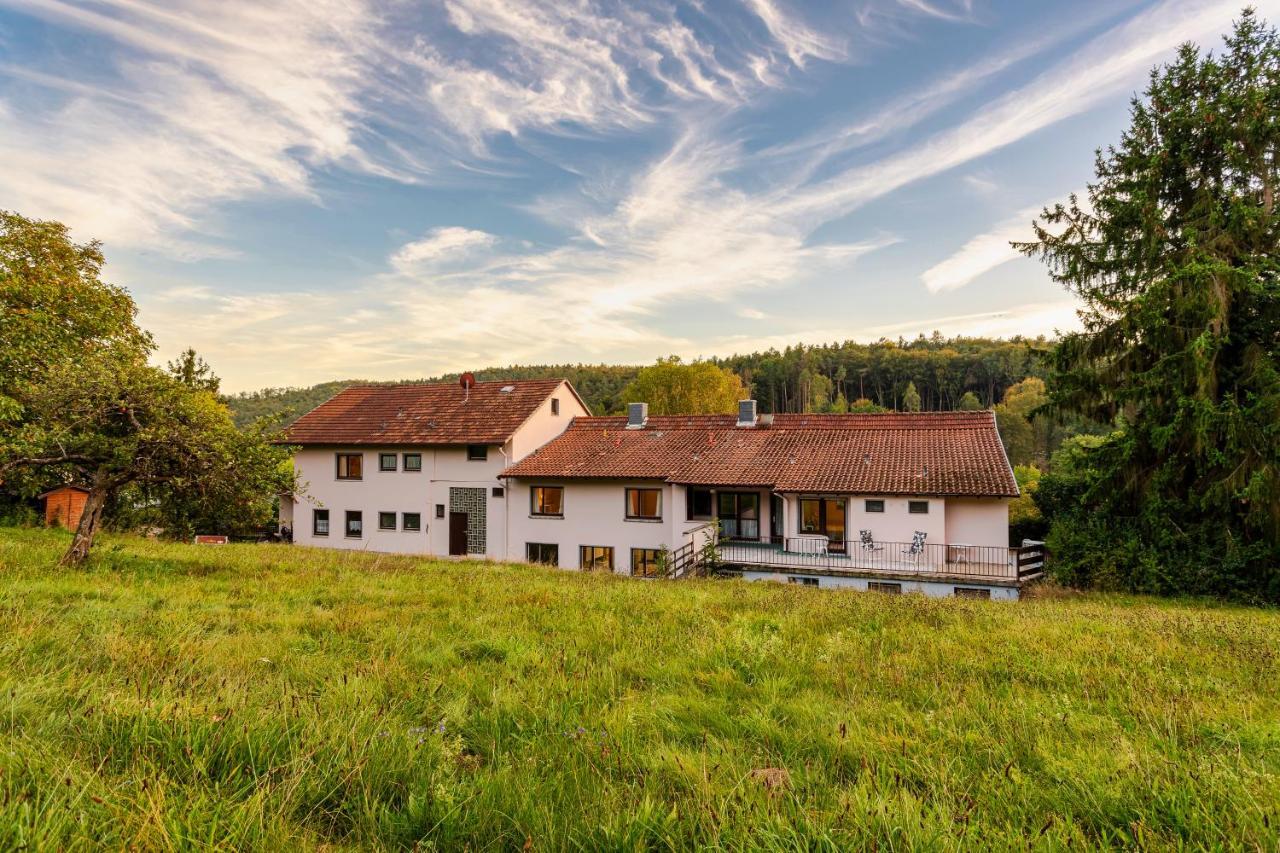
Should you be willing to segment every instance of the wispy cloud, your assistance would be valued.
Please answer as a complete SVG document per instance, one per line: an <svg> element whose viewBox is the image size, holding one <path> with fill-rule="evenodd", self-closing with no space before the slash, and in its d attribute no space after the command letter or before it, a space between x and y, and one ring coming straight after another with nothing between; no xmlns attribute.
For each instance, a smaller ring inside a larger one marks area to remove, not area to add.
<svg viewBox="0 0 1280 853"><path fill-rule="evenodd" d="M390 258L391 265L402 274L412 274L421 268L447 259L458 259L479 248L491 246L496 240L496 236L482 231L452 226L433 229L422 238L403 245Z"/></svg>
<svg viewBox="0 0 1280 853"><path fill-rule="evenodd" d="M956 252L924 272L921 278L930 293L938 293L963 287L982 275L1018 257L1018 253L1011 247L1011 241L1026 241L1034 238L1031 225L1041 211L1040 207L1026 209L998 224L992 229L969 240Z"/></svg>
<svg viewBox="0 0 1280 853"><path fill-rule="evenodd" d="M933 176L1001 149L1046 127L1090 109L1140 83L1146 69L1182 42L1215 37L1235 10L1235 0L1167 0L1103 34L1067 60L1041 74L1030 83L1000 97L974 113L971 118L912 147L869 164L850 167L828 179L794 192L787 211L794 214L829 218L854 209L916 181Z"/></svg>

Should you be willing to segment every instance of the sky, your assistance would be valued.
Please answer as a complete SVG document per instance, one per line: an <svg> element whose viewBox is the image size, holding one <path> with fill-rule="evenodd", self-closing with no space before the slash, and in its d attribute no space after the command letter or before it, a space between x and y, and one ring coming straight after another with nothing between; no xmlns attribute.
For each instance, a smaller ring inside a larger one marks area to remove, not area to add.
<svg viewBox="0 0 1280 853"><path fill-rule="evenodd" d="M190 345L212 364L230 392L348 378L397 379L511 364L601 362L642 364L672 353L691 359L791 345L926 334L1035 335L1074 328L1076 303L1037 261L1016 255L1008 241L1029 239L1036 212L1087 186L1096 148L1117 141L1148 72L1185 41L1216 48L1242 6L1238 0L1012 0L701 0L556 0L0 0L0 208L65 222L77 240L101 239L108 260L104 279L129 288L164 360ZM1280 0L1254 2L1263 17L1280 20Z"/></svg>

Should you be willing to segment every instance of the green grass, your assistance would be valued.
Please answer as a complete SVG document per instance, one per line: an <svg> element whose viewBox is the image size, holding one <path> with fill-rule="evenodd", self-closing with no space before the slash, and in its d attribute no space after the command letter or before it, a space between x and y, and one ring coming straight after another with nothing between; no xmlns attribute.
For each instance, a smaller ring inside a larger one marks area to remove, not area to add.
<svg viewBox="0 0 1280 853"><path fill-rule="evenodd" d="M65 534L0 529L0 848L348 848L533 849L742 848L1010 848L1108 845L1276 849L1280 820L1280 612L1231 606L1122 597L1045 595L1014 604L883 596L731 581L644 582L527 567L449 563L270 546L200 547L104 537L85 570L55 568Z"/></svg>

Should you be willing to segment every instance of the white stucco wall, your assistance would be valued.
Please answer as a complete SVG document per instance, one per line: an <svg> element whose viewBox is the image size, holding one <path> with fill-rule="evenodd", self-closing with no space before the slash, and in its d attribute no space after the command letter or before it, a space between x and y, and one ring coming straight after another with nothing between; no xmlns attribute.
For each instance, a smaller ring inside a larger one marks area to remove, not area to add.
<svg viewBox="0 0 1280 853"><path fill-rule="evenodd" d="M1008 513L1009 500L1004 498L979 499L975 498L952 498L947 501L946 522L946 537L948 543L988 546L1007 546L1009 536Z"/></svg>
<svg viewBox="0 0 1280 853"><path fill-rule="evenodd" d="M490 445L486 461L468 460L466 447L304 448L295 455L294 465L301 482L291 506L281 503L281 519L291 512L295 543L340 549L444 555L449 552L449 488L480 488L486 492L486 558L505 559L509 554L507 483L496 476L504 469L565 431L573 417L587 413L566 383L550 395L503 446ZM336 479L336 453L362 453L363 479L356 481ZM330 509L330 534L326 537L313 536L312 510L316 508ZM345 537L345 511L362 511L364 535L358 539ZM415 511L422 515L422 531L403 531L402 513ZM403 471L403 453L421 453L423 466L420 472ZM379 452L397 453L397 471L385 472L378 470ZM397 530L378 530L378 513L384 511L397 513ZM552 414L552 398L559 400L559 414ZM445 506L443 519L436 516L436 505ZM504 489L502 497L494 497L494 488ZM523 543L521 539L518 557L523 558Z"/></svg>
<svg viewBox="0 0 1280 853"><path fill-rule="evenodd" d="M910 543L915 530L927 533L926 542L930 544L942 544L946 543L947 519L950 509L949 500L941 498L926 498L890 497L874 495L857 495L849 498L849 540L857 541L863 528L870 530L876 542ZM913 514L908 511L908 500L924 500L928 502L928 512L924 514ZM884 513L869 513L864 509L868 499L873 500L884 500Z"/></svg>
<svg viewBox="0 0 1280 853"><path fill-rule="evenodd" d="M520 460L562 433L569 425L573 418L589 414L566 383L562 383L538 408L512 437L509 449L514 461ZM552 400L559 400L559 414L552 414Z"/></svg>
<svg viewBox="0 0 1280 853"><path fill-rule="evenodd" d="M1019 589L1015 586L998 586L989 584L899 580L886 578L875 578L805 575L801 573L791 573L752 571L743 571L744 580L753 580L789 583L791 577L801 578L805 577L818 580L818 588L868 591L868 583L900 583L902 594L916 593L931 597L952 597L957 587L989 590L991 600L1014 601L1019 600Z"/></svg>
<svg viewBox="0 0 1280 853"><path fill-rule="evenodd" d="M684 510L682 501L677 508L670 485L648 481L571 482L513 479L509 482L510 508L510 560L524 561L528 542L556 544L559 549L559 565L563 568L579 568L579 546L608 546L614 548L614 572L621 574L630 574L631 548L672 548L674 523L678 518L683 528ZM626 519L625 491L627 487L658 488L662 493L662 521L635 521ZM530 511L530 488L537 485L564 486L564 515L559 518L531 516Z"/></svg>
<svg viewBox="0 0 1280 853"><path fill-rule="evenodd" d="M495 476L504 468L504 457L492 446L485 462L466 460L466 448L393 448L306 448L295 454L294 465L300 479L295 508L294 542L321 547L401 553L444 554L448 551L448 511L450 486L485 488L487 497L487 555L497 558L505 554L504 528L505 500L492 498L492 487L502 485ZM336 478L336 453L361 453L363 457L363 479L356 481ZM356 510L363 512L364 535L359 539L345 537L345 511ZM317 508L330 509L330 534L326 537L313 536L312 511ZM400 530L403 512L420 512L424 529L416 532ZM396 452L398 470L384 472L377 469L379 452ZM378 530L378 513L382 511L397 512L397 531ZM407 452L422 454L422 472L403 471L403 454ZM440 520L434 515L437 502L446 505L446 518Z"/></svg>

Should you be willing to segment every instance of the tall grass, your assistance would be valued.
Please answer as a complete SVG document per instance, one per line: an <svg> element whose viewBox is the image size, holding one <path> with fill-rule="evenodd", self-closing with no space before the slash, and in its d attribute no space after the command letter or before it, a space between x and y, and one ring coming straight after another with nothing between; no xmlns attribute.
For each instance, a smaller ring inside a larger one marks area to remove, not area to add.
<svg viewBox="0 0 1280 853"><path fill-rule="evenodd" d="M1134 845L1275 849L1280 815L1280 613L1217 605L1102 596L1047 596L1013 604L884 596L732 581L645 582L553 570L261 546L195 547L107 537L84 570L56 569L62 534L0 529L0 848L221 848L629 849L709 846L792 849Z"/></svg>

